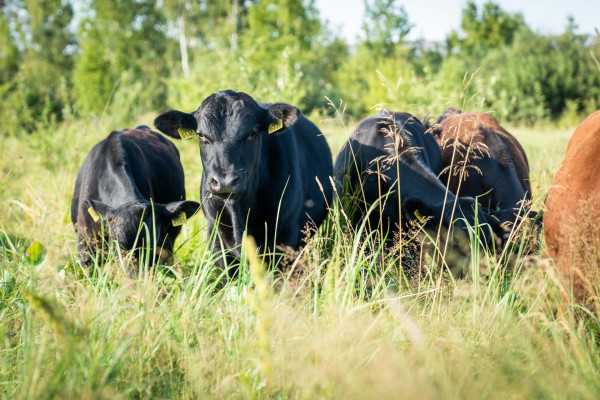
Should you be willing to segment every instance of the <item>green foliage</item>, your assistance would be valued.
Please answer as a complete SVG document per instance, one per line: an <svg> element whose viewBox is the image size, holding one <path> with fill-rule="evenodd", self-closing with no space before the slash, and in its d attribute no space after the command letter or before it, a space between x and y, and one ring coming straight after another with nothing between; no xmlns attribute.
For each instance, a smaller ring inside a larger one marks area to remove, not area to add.
<svg viewBox="0 0 600 400"><path fill-rule="evenodd" d="M10 30L8 19L3 12L0 12L0 96L2 88L13 79L18 70L20 55L13 36Z"/></svg>
<svg viewBox="0 0 600 400"><path fill-rule="evenodd" d="M167 38L164 32L164 18L157 8L155 0L110 0L106 1L94 0L90 4L89 14L81 25L81 52L77 59L73 73L74 89L77 107L84 113L98 114L106 107L114 90L118 90L125 73L133 79L140 82L135 98L146 109L158 108L164 104L166 97L166 88L162 78L168 74L163 58L166 52ZM124 90L131 90L126 85Z"/></svg>
<svg viewBox="0 0 600 400"><path fill-rule="evenodd" d="M324 96L331 95L332 73L342 63L347 54L345 45L337 38L331 37L321 23L313 0L271 0L257 2L248 8L247 27L241 35L242 54L248 73L260 76L264 87L271 87L276 97L300 105L305 112L309 112L313 109L322 107L325 103Z"/></svg>
<svg viewBox="0 0 600 400"><path fill-rule="evenodd" d="M345 43L329 33L320 21L314 3L301 0L269 0L251 4L240 13L245 16L240 23L243 27L237 38L236 52L226 46L207 47L192 49L191 75L177 74L169 82L169 106L195 109L206 96L215 91L231 88L249 93L258 99L269 101L281 100L296 104L306 113L324 106L326 94L331 97L336 94L333 80L336 69L340 67L348 55Z"/></svg>
<svg viewBox="0 0 600 400"><path fill-rule="evenodd" d="M584 42L584 38L576 35L570 30L555 38L537 35L527 30L522 30L517 35L513 45L490 51L482 61L482 70L489 82L485 92L486 100L491 108L496 110L501 119L511 119L532 122L551 116L556 117L569 108L579 113L590 113L598 108L600 101L600 76Z"/></svg>
<svg viewBox="0 0 600 400"><path fill-rule="evenodd" d="M365 14L360 41L351 48L331 31L319 14L314 0L193 1L189 0L88 0L74 15L73 0L11 0L0 4L0 115L5 133L34 132L42 124L65 119L73 115L90 118L111 114L114 120L127 120L136 115L172 107L194 109L209 93L225 89L244 90L262 101L286 101L298 105L304 113L317 115L334 114L326 98L345 107L346 115L358 120L379 104L420 114L436 114L449 105L469 104L463 100L476 92L485 97L484 107L495 109L503 119L530 122L545 118L572 120L600 106L598 78L600 67L599 44L590 45L587 37L579 34L572 18L564 34L555 37L532 32L521 15L506 12L491 0L478 7L473 0L465 5L459 30L448 35L445 51L442 44L422 41L406 42L406 36L413 26L399 0L365 0ZM464 77L474 78L469 94L462 93Z"/></svg>
<svg viewBox="0 0 600 400"><path fill-rule="evenodd" d="M0 92L5 92L0 118L7 121L5 129L10 132L22 127L33 131L36 121L45 121L49 119L60 118L64 105L70 103L70 89L67 77L72 67L72 48L75 39L70 30L70 25L73 18L73 10L70 4L59 0L28 1L16 2L2 9L0 20L0 34L2 38L4 54L2 61L7 68L1 72L2 78ZM18 73L14 64L18 62ZM6 32L6 25L11 29Z"/></svg>
<svg viewBox="0 0 600 400"><path fill-rule="evenodd" d="M185 32L184 36L191 39L192 47L230 47L233 33L241 29L242 19L247 13L247 5L255 2L238 0L226 1L214 1L164 0L161 9L164 13L167 23L175 29L180 30L179 19L183 19Z"/></svg>
<svg viewBox="0 0 600 400"><path fill-rule="evenodd" d="M364 33L364 43L374 55L375 54L386 57L394 54L397 47L404 42L405 37L410 31L413 26L409 23L408 16L403 6L398 4L397 0L364 0L365 12L364 20L362 28Z"/></svg>
<svg viewBox="0 0 600 400"><path fill-rule="evenodd" d="M469 73L468 63L460 57L448 57L427 76L420 74L417 64L411 61L412 57L410 49L399 47L394 57L374 58L367 46L358 49L348 62L339 69L336 79L341 90L341 98L345 100L347 113L358 118L371 113L373 109L385 108L406 111L419 116L436 114L451 105L462 107L475 107L474 102L468 99L481 92L478 75L474 73ZM465 86L465 79L475 81Z"/></svg>
<svg viewBox="0 0 600 400"><path fill-rule="evenodd" d="M502 10L499 5L491 1L485 2L481 15L475 2L469 0L462 14L461 26L462 34L453 31L447 39L448 51L452 52L457 48L464 56L475 57L481 57L487 50L504 46L509 45L513 42L515 34L526 26L522 14L511 14Z"/></svg>

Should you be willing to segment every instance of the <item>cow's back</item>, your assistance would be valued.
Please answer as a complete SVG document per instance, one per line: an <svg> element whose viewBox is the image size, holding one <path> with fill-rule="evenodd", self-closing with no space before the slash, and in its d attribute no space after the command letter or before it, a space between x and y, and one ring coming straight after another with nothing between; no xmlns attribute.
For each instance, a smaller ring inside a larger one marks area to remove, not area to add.
<svg viewBox="0 0 600 400"><path fill-rule="evenodd" d="M121 193L117 191L117 187L125 187L132 192L138 193L146 200L152 200L157 203L167 203L185 199L184 174L176 147L168 140L149 129L129 129L113 132L91 148L78 173L71 205L71 217L72 223L90 231L92 225L82 204L87 199L100 200L112 205Z"/></svg>
<svg viewBox="0 0 600 400"><path fill-rule="evenodd" d="M389 161L396 159L404 160L409 164L415 162L425 169L435 174L439 173L442 166L440 150L434 138L417 118L408 113L383 111L362 120L350 136L349 140L345 143L337 157L334 169L337 176L346 171L351 164L356 164L349 171L358 169L361 173L372 167L373 161L379 159ZM387 175L395 181L395 171L389 170Z"/></svg>
<svg viewBox="0 0 600 400"><path fill-rule="evenodd" d="M133 179L141 194L145 199L164 204L176 201L185 200L185 191L184 172L180 160L179 152L173 143L161 135L148 129L132 129L122 131L120 140L126 155Z"/></svg>
<svg viewBox="0 0 600 400"><path fill-rule="evenodd" d="M558 268L567 281L572 280L575 297L581 300L592 294L592 286L598 282L598 252L600 241L600 156L600 110L594 113L578 126L568 143L566 154L554 178L546 200L544 215L544 229L547 252L554 260Z"/></svg>

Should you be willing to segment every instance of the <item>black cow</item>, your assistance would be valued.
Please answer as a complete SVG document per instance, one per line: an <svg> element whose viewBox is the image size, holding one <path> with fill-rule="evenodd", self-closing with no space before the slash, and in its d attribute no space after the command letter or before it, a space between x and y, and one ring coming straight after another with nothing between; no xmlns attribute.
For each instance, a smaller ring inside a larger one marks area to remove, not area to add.
<svg viewBox="0 0 600 400"><path fill-rule="evenodd" d="M476 215L479 224L488 224L496 234L502 231L498 220L476 209L476 200L469 197L458 198L448 190L437 177L442 168L440 149L434 138L417 118L409 114L384 110L379 113L368 117L361 121L338 155L334 168L336 179L342 185L342 189L362 199L354 219L354 224L381 198L380 206L376 206L369 216L370 227L378 227L390 238L411 220L428 220L426 224L428 228L437 229L441 225L447 228L453 225L463 232L467 230L466 222L473 226ZM483 236L489 245L493 237L489 232Z"/></svg>
<svg viewBox="0 0 600 400"><path fill-rule="evenodd" d="M327 205L333 195L329 179L332 174L332 159L330 150L325 139L317 127L302 115L296 107L284 103L266 104L257 102L247 94L228 90L209 95L195 112L168 111L155 119L155 126L169 137L180 138L192 132L198 135L203 168L201 190L203 209L209 223L208 232L209 238L217 221L220 239L215 240L214 251L221 250L221 239L230 265L240 254L240 246L244 229L255 238L258 245L265 249L275 250L280 244L297 249L305 237L303 230L309 222L318 228L327 215Z"/></svg>
<svg viewBox="0 0 600 400"><path fill-rule="evenodd" d="M115 131L91 149L80 169L77 178L71 206L71 218L78 236L78 249L82 263L89 264L93 253L102 240L102 222L104 221L104 231L108 231L121 247L127 250L132 250L137 237L137 248L145 248L146 233L143 228L138 238L139 228L144 224L149 228L152 253L155 261L160 257L161 262L167 260L171 255L174 242L181 229L179 225L194 214L200 207L199 203L185 200L184 175L177 148L169 141L146 126L139 126L135 129Z"/></svg>

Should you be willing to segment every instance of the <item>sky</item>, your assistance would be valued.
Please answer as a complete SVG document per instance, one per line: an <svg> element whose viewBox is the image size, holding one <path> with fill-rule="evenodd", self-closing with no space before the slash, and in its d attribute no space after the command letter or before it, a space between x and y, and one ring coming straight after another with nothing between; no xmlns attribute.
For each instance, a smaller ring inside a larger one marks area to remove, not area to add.
<svg viewBox="0 0 600 400"><path fill-rule="evenodd" d="M578 33L594 33L594 28L600 29L600 0L496 0L502 9L509 12L521 12L529 26L540 33L563 33L569 15L573 16L579 28ZM409 40L424 39L430 41L443 41L448 33L459 28L462 10L468 0L400 0L399 4L403 5L413 26L412 30L408 37ZM332 28L341 32L343 37L351 43L355 43L357 34L361 31L363 8L363 0L316 0L316 4L323 18L329 20ZM486 0L475 0L478 6L484 4Z"/></svg>

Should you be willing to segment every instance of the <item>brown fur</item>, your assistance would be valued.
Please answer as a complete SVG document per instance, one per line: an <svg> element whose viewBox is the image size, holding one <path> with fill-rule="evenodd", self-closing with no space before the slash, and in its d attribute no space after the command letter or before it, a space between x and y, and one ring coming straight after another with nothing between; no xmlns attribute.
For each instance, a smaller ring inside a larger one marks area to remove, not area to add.
<svg viewBox="0 0 600 400"><path fill-rule="evenodd" d="M547 252L553 259L562 275L573 288L574 295L579 301L591 300L598 280L600 229L600 110L595 112L579 125L569 141L564 159L556 174L546 200L544 216L544 228Z"/></svg>
<svg viewBox="0 0 600 400"><path fill-rule="evenodd" d="M440 176L442 182L447 183L450 190L460 196L481 196L480 202L492 208L512 209L518 207L521 200L531 200L528 161L524 150L515 137L501 127L497 120L488 114L473 112L462 112L453 108L448 108L431 129L442 150L442 162L445 169Z"/></svg>

